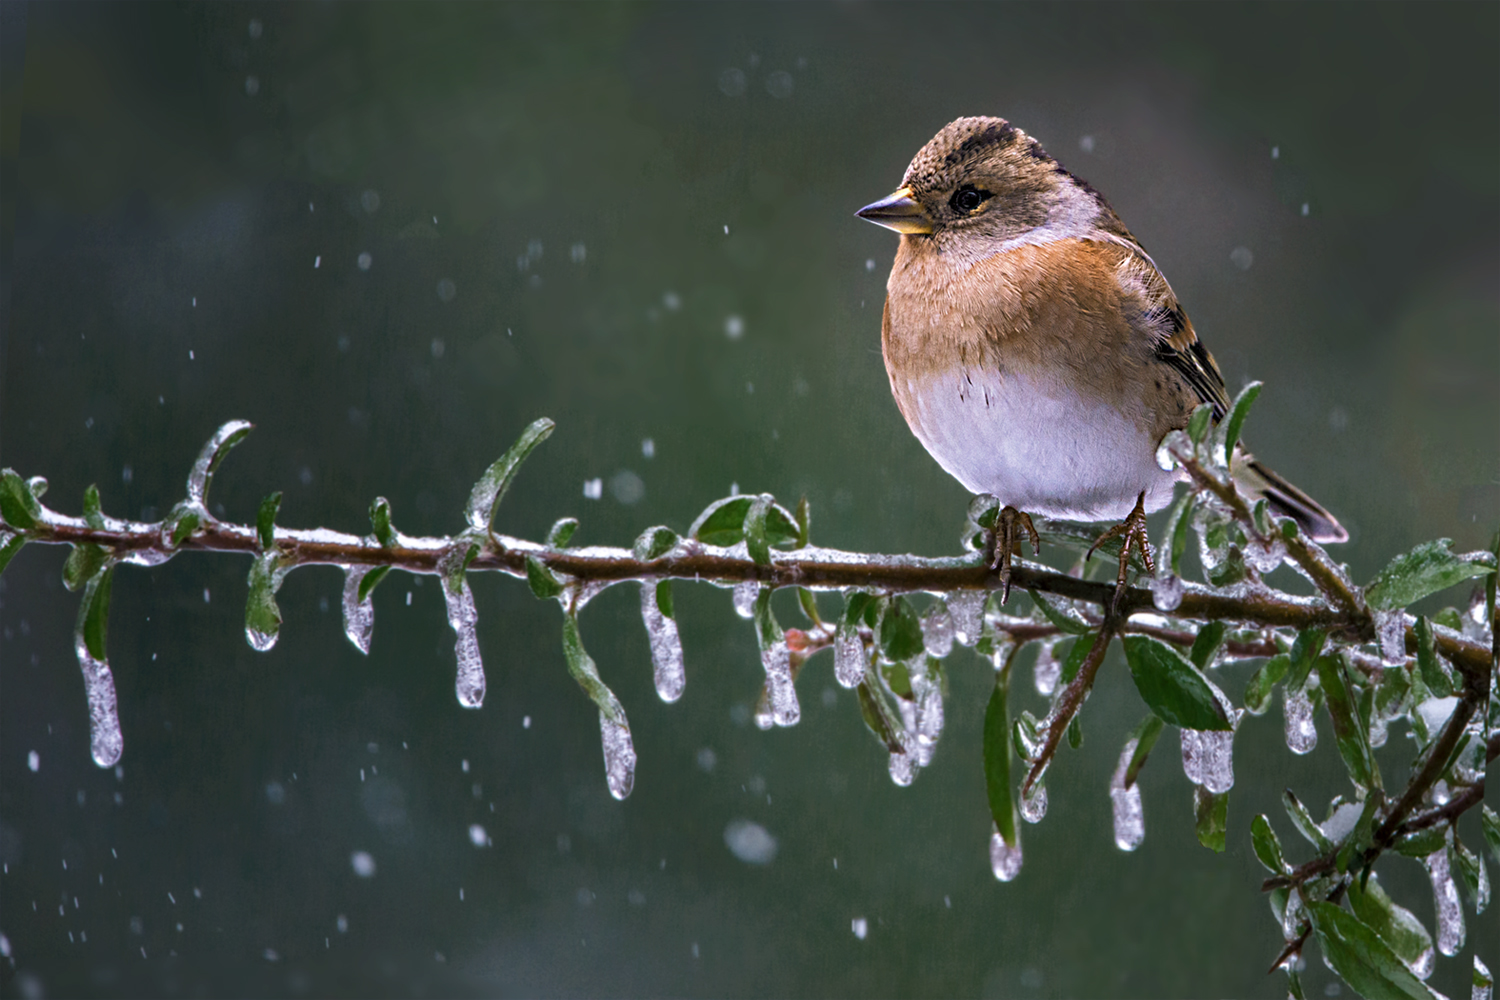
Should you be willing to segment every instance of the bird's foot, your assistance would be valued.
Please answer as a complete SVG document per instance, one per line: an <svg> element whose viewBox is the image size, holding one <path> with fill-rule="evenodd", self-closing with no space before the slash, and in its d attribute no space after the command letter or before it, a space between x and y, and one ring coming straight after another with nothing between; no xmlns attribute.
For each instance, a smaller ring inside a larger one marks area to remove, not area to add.
<svg viewBox="0 0 1500 1000"><path fill-rule="evenodd" d="M991 570L998 570L1002 593L1002 604L1007 604L1010 590L1012 555L1017 552L1020 539L1020 529L1024 530L1030 541L1034 555L1039 554L1040 540L1030 515L1007 504L998 513L993 531L995 547Z"/></svg>
<svg viewBox="0 0 1500 1000"><path fill-rule="evenodd" d="M1138 550L1148 571L1155 573L1155 568L1148 535L1144 505L1144 491L1142 491L1134 508L1123 522L1112 527L1102 534L1086 554L1085 561L1109 538L1122 537L1117 586L1113 601L1114 609L1118 610L1119 602L1125 591L1130 554L1133 546Z"/></svg>

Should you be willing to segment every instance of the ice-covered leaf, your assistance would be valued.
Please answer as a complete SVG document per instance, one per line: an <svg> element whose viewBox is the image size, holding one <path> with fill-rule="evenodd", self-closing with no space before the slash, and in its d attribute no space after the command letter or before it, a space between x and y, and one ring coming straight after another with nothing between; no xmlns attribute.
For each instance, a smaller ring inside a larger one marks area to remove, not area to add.
<svg viewBox="0 0 1500 1000"><path fill-rule="evenodd" d="M369 600L370 596L378 585L388 574L392 567L388 565L374 566L358 582L358 602L364 602Z"/></svg>
<svg viewBox="0 0 1500 1000"><path fill-rule="evenodd" d="M1285 789L1283 796L1283 805L1294 827L1316 848L1319 854L1325 854L1331 850L1333 845L1324 834L1320 826L1314 821L1304 805L1290 789Z"/></svg>
<svg viewBox="0 0 1500 1000"><path fill-rule="evenodd" d="M1444 847L1446 842L1446 826L1434 825L1407 834L1397 840L1392 846L1395 851L1404 856L1421 859Z"/></svg>
<svg viewBox="0 0 1500 1000"><path fill-rule="evenodd" d="M983 746L986 785L991 813L1002 840L1008 845L1017 845L1017 813L1012 784L1011 734L1008 707L1008 673L996 671L996 680L985 712Z"/></svg>
<svg viewBox="0 0 1500 1000"><path fill-rule="evenodd" d="M879 623L878 641L882 653L888 660L899 663L910 659L925 651L920 619L911 602L904 597L896 597L888 602Z"/></svg>
<svg viewBox="0 0 1500 1000"><path fill-rule="evenodd" d="M1266 815L1260 814L1252 821L1251 832L1253 849L1258 859L1268 870L1277 875L1283 874L1288 870L1279 840Z"/></svg>
<svg viewBox="0 0 1500 1000"><path fill-rule="evenodd" d="M1153 712L1148 714L1137 728L1132 736L1134 747L1125 772L1122 777L1125 788L1133 787L1165 725L1162 719Z"/></svg>
<svg viewBox="0 0 1500 1000"><path fill-rule="evenodd" d="M681 698L685 685L685 667L683 649L673 612L671 580L654 581L648 580L641 583L641 600L643 623L646 629L652 656L655 686L661 701L672 703Z"/></svg>
<svg viewBox="0 0 1500 1000"><path fill-rule="evenodd" d="M177 548L193 534L201 525L204 512L188 503L178 503L163 521L163 534L171 548Z"/></svg>
<svg viewBox="0 0 1500 1000"><path fill-rule="evenodd" d="M109 767L117 763L123 751L123 738L118 715L115 686L107 657L107 628L113 572L113 566L107 566L86 582L74 636L74 650L83 676L89 712L91 737L91 755L99 767Z"/></svg>
<svg viewBox="0 0 1500 1000"><path fill-rule="evenodd" d="M372 501L369 511L369 515L375 537L383 547L391 547L396 544L397 536L392 523L392 513L390 503L385 497L381 496Z"/></svg>
<svg viewBox="0 0 1500 1000"><path fill-rule="evenodd" d="M260 547L263 552L272 549L275 543L274 537L275 523L284 494L280 491L275 491L264 498L259 506L257 516L257 533Z"/></svg>
<svg viewBox="0 0 1500 1000"><path fill-rule="evenodd" d="M899 736L900 725L894 718L883 698L872 686L869 681L860 681L856 688L863 720L869 729L892 755L904 752L904 746Z"/></svg>
<svg viewBox="0 0 1500 1000"><path fill-rule="evenodd" d="M1220 460L1227 466L1233 453L1245 420L1262 387L1262 382L1252 381L1246 385L1236 397L1232 404L1228 414L1219 426L1216 443Z"/></svg>
<svg viewBox="0 0 1500 1000"><path fill-rule="evenodd" d="M1077 675L1083 663L1092 651L1099 634L1095 632L1091 632L1080 636L1072 641L1064 658L1060 675L1060 682L1065 685L1071 682Z"/></svg>
<svg viewBox="0 0 1500 1000"><path fill-rule="evenodd" d="M602 680L592 659L583 646L576 615L568 612L564 617L562 642L568 670L599 710L602 744L608 786L613 797L621 801L632 792L637 759L626 715L616 696Z"/></svg>
<svg viewBox="0 0 1500 1000"><path fill-rule="evenodd" d="M1333 725L1335 740L1351 779L1361 788L1380 788L1380 776L1370 748L1367 728L1360 722L1342 657L1334 655L1323 655L1318 658L1316 665L1320 682Z"/></svg>
<svg viewBox="0 0 1500 1000"><path fill-rule="evenodd" d="M1205 439L1206 433L1212 420L1213 406L1209 403L1203 403L1194 409L1190 417L1187 429L1188 436L1194 444L1201 444Z"/></svg>
<svg viewBox="0 0 1500 1000"><path fill-rule="evenodd" d="M1434 696L1444 697L1456 694L1456 689L1450 676L1436 650L1434 633L1429 622L1425 616L1418 616L1414 627L1417 649L1417 664L1422 681Z"/></svg>
<svg viewBox="0 0 1500 1000"><path fill-rule="evenodd" d="M805 587L797 587L797 595L799 604L804 614L813 625L822 625L822 620L816 602L814 594Z"/></svg>
<svg viewBox="0 0 1500 1000"><path fill-rule="evenodd" d="M390 566L346 566L341 608L346 637L361 653L368 654L373 633L374 615L373 603L369 595L375 584L366 589L365 582L371 576L377 576L376 583L389 571Z"/></svg>
<svg viewBox="0 0 1500 1000"><path fill-rule="evenodd" d="M11 527L18 529L28 529L34 527L41 515L41 507L37 499L28 487L26 482L11 468L0 470L0 514Z"/></svg>
<svg viewBox="0 0 1500 1000"><path fill-rule="evenodd" d="M204 446L196 459L187 481L188 503L206 509L207 496L217 469L230 450L244 439L253 428L251 423L241 420L233 420L222 425Z"/></svg>
<svg viewBox="0 0 1500 1000"><path fill-rule="evenodd" d="M248 644L258 651L266 651L275 646L282 620L275 596L280 587L286 572L281 566L280 554L273 549L256 557L252 563L247 579L248 589L245 617L245 632Z"/></svg>
<svg viewBox="0 0 1500 1000"><path fill-rule="evenodd" d="M680 539L676 532L666 526L655 526L644 531L638 536L633 546L633 553L638 560L646 562L654 561L669 552L679 543ZM566 535L571 538L571 530Z"/></svg>
<svg viewBox="0 0 1500 1000"><path fill-rule="evenodd" d="M1449 849L1450 870L1456 871L1470 899L1471 904L1476 914L1482 914L1489 904L1490 896L1490 887L1488 874L1481 856L1472 851L1456 837Z"/></svg>
<svg viewBox="0 0 1500 1000"><path fill-rule="evenodd" d="M785 635L775 618L771 608L772 588L762 587L755 602L754 613L763 669L766 675L766 689L771 721L776 725L786 727L796 725L800 720L800 708L791 672L790 651Z"/></svg>
<svg viewBox="0 0 1500 1000"><path fill-rule="evenodd" d="M1381 885L1378 876L1372 873L1367 880L1356 878L1349 883L1348 894L1353 913L1377 934L1419 979L1426 980L1432 972L1436 960L1432 937L1419 919L1408 910L1392 901Z"/></svg>
<svg viewBox="0 0 1500 1000"><path fill-rule="evenodd" d="M806 495L800 497L794 513L795 521L798 531L796 547L801 549L809 544L810 534L810 504Z"/></svg>
<svg viewBox="0 0 1500 1000"><path fill-rule="evenodd" d="M1206 670L1223 643L1228 628L1224 621L1212 621L1202 627L1195 638L1189 656L1190 661L1201 670Z"/></svg>
<svg viewBox="0 0 1500 1000"><path fill-rule="evenodd" d="M86 542L73 545L64 566L62 577L66 589L76 592L95 576L108 558L108 552L98 544Z"/></svg>
<svg viewBox="0 0 1500 1000"><path fill-rule="evenodd" d="M773 503L773 498L768 494L763 493L753 497L745 517L744 530L747 552L752 560L758 565L770 565L770 546L767 534L766 522L769 510Z"/></svg>
<svg viewBox="0 0 1500 1000"><path fill-rule="evenodd" d="M526 559L527 582L535 597L545 600L554 599L563 592L564 586L552 571L533 556L529 554Z"/></svg>
<svg viewBox="0 0 1500 1000"><path fill-rule="evenodd" d="M551 434L556 424L548 418L539 418L528 426L513 445L493 464L475 484L466 508L466 521L472 529L487 532L492 525L495 511L507 491L521 464L535 448Z"/></svg>
<svg viewBox="0 0 1500 1000"><path fill-rule="evenodd" d="M1165 643L1144 635L1126 635L1122 640L1129 665L1138 690L1148 707L1165 721L1188 729L1221 731L1233 729L1232 724L1208 682L1189 661Z"/></svg>
<svg viewBox="0 0 1500 1000"><path fill-rule="evenodd" d="M1227 833L1227 812L1229 792L1212 793L1202 786L1194 785L1196 833L1200 844L1219 854L1225 850Z"/></svg>
<svg viewBox="0 0 1500 1000"><path fill-rule="evenodd" d="M477 610L467 578L467 567L478 551L478 544L461 537L439 560L439 569L448 621L455 634L456 677L455 692L460 705L467 708L478 708L482 706L487 686L487 682L477 636Z"/></svg>
<svg viewBox="0 0 1500 1000"><path fill-rule="evenodd" d="M90 484L85 490L83 502L83 517L86 523L97 529L102 529L106 526L102 511L100 494L96 484Z"/></svg>
<svg viewBox="0 0 1500 1000"><path fill-rule="evenodd" d="M1288 689L1300 689L1308 677L1317 658L1320 654L1326 639L1326 630L1315 628L1299 631L1290 652L1290 661L1287 674L1286 683Z"/></svg>
<svg viewBox="0 0 1500 1000"><path fill-rule="evenodd" d="M1279 654L1265 661L1255 672L1247 683L1244 698L1244 707L1253 715L1263 715L1270 705L1275 685L1285 676L1290 663L1290 657L1286 654Z"/></svg>
<svg viewBox="0 0 1500 1000"><path fill-rule="evenodd" d="M1422 982L1372 927L1334 903L1315 900L1307 903L1307 910L1325 958L1334 971L1358 994L1372 998L1406 998L1410 1000L1436 1000L1437 995Z"/></svg>
<svg viewBox="0 0 1500 1000"><path fill-rule="evenodd" d="M1483 804L1481 813L1483 833L1489 849L1497 864L1500 865L1500 816L1488 804Z"/></svg>
<svg viewBox="0 0 1500 1000"><path fill-rule="evenodd" d="M87 581L81 603L77 631L87 652L97 660L104 661L107 655L107 630L112 588L113 568L108 567L97 573Z"/></svg>
<svg viewBox="0 0 1500 1000"><path fill-rule="evenodd" d="M11 560L20 550L26 542L25 536L10 531L0 530L0 574L2 574Z"/></svg>
<svg viewBox="0 0 1500 1000"><path fill-rule="evenodd" d="M546 540L547 547L556 548L563 548L568 545L579 526L578 518L565 517L557 520L549 530ZM663 530L669 531L671 529L653 529L658 531Z"/></svg>
<svg viewBox="0 0 1500 1000"><path fill-rule="evenodd" d="M1067 609L1058 608L1033 589L1028 592L1036 606L1051 623L1067 634L1081 635L1091 630L1091 626L1077 612Z"/></svg>
<svg viewBox="0 0 1500 1000"><path fill-rule="evenodd" d="M1197 495L1192 491L1187 491L1172 509L1163 536L1163 543L1161 547L1163 559L1170 567L1170 572L1173 577L1180 575L1180 558L1186 550L1193 518L1192 511Z"/></svg>
<svg viewBox="0 0 1500 1000"><path fill-rule="evenodd" d="M718 546L731 546L744 539L745 519L755 498L749 495L739 495L715 501L701 513L691 526L687 535L707 544ZM788 547L796 544L799 532L791 514L778 504L772 503L766 513L766 534L770 546Z"/></svg>
<svg viewBox="0 0 1500 1000"><path fill-rule="evenodd" d="M1402 608L1422 598L1469 579L1495 572L1495 557L1489 552L1478 552L1459 555L1451 552L1452 540L1444 538L1423 543L1393 560L1366 586L1366 600L1372 609L1380 610Z"/></svg>

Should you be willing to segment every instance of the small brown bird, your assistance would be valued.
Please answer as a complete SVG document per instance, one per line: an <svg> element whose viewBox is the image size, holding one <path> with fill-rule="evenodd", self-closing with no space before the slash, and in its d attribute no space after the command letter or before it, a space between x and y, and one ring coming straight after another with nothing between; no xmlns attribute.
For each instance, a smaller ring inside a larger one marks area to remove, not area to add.
<svg viewBox="0 0 1500 1000"><path fill-rule="evenodd" d="M1229 407L1222 375L1157 266L1100 193L1062 167L1037 141L1002 118L972 116L949 123L915 155L898 190L856 214L902 235L887 287L882 333L883 353L895 400L914 434L941 466L971 491L996 495L1003 503L996 558L1006 585L1017 525L1038 542L1026 513L1088 521L1125 519L1107 534L1126 535L1120 582L1131 543L1138 544L1150 566L1144 515L1168 505L1181 472L1160 469L1155 452L1166 433L1186 426L1194 407L1209 402L1217 422ZM1237 448L1232 467L1236 483L1252 500L1264 497L1273 513L1291 517L1317 542L1343 542L1348 535L1335 518L1306 494Z"/></svg>

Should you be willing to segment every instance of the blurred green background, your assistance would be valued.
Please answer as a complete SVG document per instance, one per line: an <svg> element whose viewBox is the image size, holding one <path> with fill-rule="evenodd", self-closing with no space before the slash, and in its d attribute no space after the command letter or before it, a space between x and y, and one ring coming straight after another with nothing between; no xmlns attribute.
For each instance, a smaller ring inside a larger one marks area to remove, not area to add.
<svg viewBox="0 0 1500 1000"><path fill-rule="evenodd" d="M49 504L73 513L94 481L110 514L157 519L180 497L192 455L225 419L257 423L214 485L225 517L248 521L265 492L284 489L283 525L365 531L369 499L384 494L408 534L455 532L471 482L538 415L559 424L506 498L497 527L536 539L558 515L580 516L579 543L626 544L647 524L686 525L730 487L811 499L816 542L867 551L953 553L967 498L911 438L890 398L879 354L879 311L895 238L851 213L895 187L916 148L957 115L1005 115L1106 194L1166 273L1231 385L1266 381L1248 432L1256 453L1336 511L1353 535L1339 553L1362 580L1415 541L1450 535L1461 551L1485 544L1500 512L1500 8L1493 4L1233 5L28 5L0 4L1 462L50 479ZM110 638L127 750L118 772L93 766L59 549L29 546L0 580L0 926L12 952L0 979L6 995L1279 995L1284 981L1263 971L1280 946L1249 847L1249 819L1265 810L1290 838L1275 798L1290 784L1319 812L1344 781L1325 726L1321 754L1290 756L1275 711L1240 732L1228 854L1199 848L1171 734L1143 776L1148 838L1134 855L1113 849L1106 781L1142 708L1121 664L1106 667L1083 722L1088 741L1051 768L1051 814L1026 832L1024 873L1007 886L990 875L980 738L989 664L957 651L944 742L913 788L898 790L824 653L801 676L802 725L765 734L746 721L762 678L752 634L720 589L678 586L689 686L676 706L656 699L634 587L607 591L583 615L585 641L630 714L640 761L634 796L616 804L605 789L595 711L564 670L557 611L508 577L474 579L490 692L480 712L455 704L452 641L435 581L396 575L380 588L371 656L342 639L337 572L310 568L287 580L281 643L257 655L242 640L245 561L201 554L117 574ZM769 866L746 865L725 846L734 819L761 823L779 844ZM1400 899L1430 921L1432 901L1419 867L1397 859L1382 870ZM1467 996L1468 950L1434 974L1437 989ZM1494 968L1495 911L1468 929ZM1309 990L1333 997L1339 987L1310 950ZM1398 733L1380 756L1403 775L1411 744ZM1238 698L1248 667L1218 679ZM377 864L369 879L350 866L361 850ZM1021 707L1042 708L1023 670Z"/></svg>

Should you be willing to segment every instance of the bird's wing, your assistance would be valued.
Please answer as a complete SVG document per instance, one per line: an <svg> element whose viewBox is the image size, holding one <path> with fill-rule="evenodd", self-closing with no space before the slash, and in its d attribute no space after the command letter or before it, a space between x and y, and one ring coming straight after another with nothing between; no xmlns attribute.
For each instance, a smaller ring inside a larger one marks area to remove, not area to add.
<svg viewBox="0 0 1500 1000"><path fill-rule="evenodd" d="M1212 404L1215 421L1222 419L1228 411L1229 402L1223 377L1212 355L1199 340L1193 327L1167 282L1146 252L1133 240L1110 240L1127 250L1116 267L1121 287L1138 302L1138 313L1132 318L1133 324L1150 336L1155 357L1175 369L1195 392L1200 401Z"/></svg>

